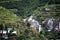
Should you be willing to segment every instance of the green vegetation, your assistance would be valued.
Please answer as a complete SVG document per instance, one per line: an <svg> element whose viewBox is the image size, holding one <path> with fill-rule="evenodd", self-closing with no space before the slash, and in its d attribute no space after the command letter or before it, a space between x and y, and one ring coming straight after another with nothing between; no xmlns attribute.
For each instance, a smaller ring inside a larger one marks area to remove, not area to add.
<svg viewBox="0 0 60 40"><path fill-rule="evenodd" d="M0 7L0 24L4 24L2 25L4 26L8 24L12 24L10 25L16 24L17 21L19 21L21 20L17 18L19 17L15 16L17 15L15 14L7 9L6 9L2 7Z"/></svg>
<svg viewBox="0 0 60 40"><path fill-rule="evenodd" d="M46 18L51 18L51 17L55 18L59 18L60 17L60 13L59 6L60 8L59 0L56 0L57 4L55 4L55 2L51 0L50 1L48 0L0 0L0 26L2 24L4 29L5 27L6 29L6 25L9 26L7 25L12 25L14 29L15 28L17 29L15 29L17 32L17 40L48 40L48 39L52 34L53 36L51 37L54 37L59 34L56 33L55 35L54 32L50 33L52 32L48 33L50 32L45 33L45 32L40 33L33 28L32 28L28 26L27 25L27 24L23 22L23 19L31 15L34 15L34 19L38 20L40 23L41 25L41 21L45 19ZM44 9L48 8L50 9L52 10L47 11ZM9 10L12 9L14 10ZM51 9L51 8L52 8L53 9ZM15 9L16 9L16 10L15 11Z"/></svg>

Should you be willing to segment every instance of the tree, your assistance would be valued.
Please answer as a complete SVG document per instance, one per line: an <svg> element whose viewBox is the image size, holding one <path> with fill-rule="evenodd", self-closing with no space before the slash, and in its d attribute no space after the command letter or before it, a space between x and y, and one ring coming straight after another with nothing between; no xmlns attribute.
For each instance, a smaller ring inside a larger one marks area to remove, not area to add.
<svg viewBox="0 0 60 40"><path fill-rule="evenodd" d="M7 9L6 9L2 7L0 7L0 26L2 23L4 28L6 24L7 25L8 24L9 26L9 24L13 25L16 24L17 21L20 21L20 19L12 12Z"/></svg>
<svg viewBox="0 0 60 40"><path fill-rule="evenodd" d="M54 0L51 0L49 1L49 0L6 0L4 1L4 0L0 1L0 6L6 7L3 9L3 10L5 10L5 11L3 11L1 12L1 15L7 15L8 14L8 16L1 16L1 20L0 21L1 21L1 24L8 24L8 23L11 23L11 25L19 24L17 26L19 26L19 27L17 27L17 30L19 34L18 35L19 35L20 40L22 40L25 39L26 40L27 38L28 37L28 40L29 40L29 39L32 40L36 38L37 39L37 37L38 37L38 40L40 40L40 38L42 38L41 40L45 40L43 39L47 34L44 36L44 33L42 33L42 35L35 32L35 30L33 31L33 34L35 37L32 36L32 33L30 32L31 30L29 30L28 26L26 26L26 24L24 24L24 22L21 20L20 19L22 19L27 17L31 15L34 15L34 18L40 21L41 24L42 20L44 20L45 18L53 17L53 18L59 18L60 17L60 11L59 8L60 6L58 4L59 4L59 0L55 0L55 1ZM13 13L11 14L11 12L6 9L17 9L17 11L13 12L16 14L20 17L20 19L18 17L16 18L15 15ZM46 9L51 9L51 10L46 10ZM54 33L51 34L52 36ZM20 21L17 21L17 20L20 20ZM34 31L36 34L34 34ZM47 37L50 37L50 36L47 36ZM4 14L2 14L3 12ZM5 17L7 17L6 19ZM9 22L7 22L8 20ZM23 31L21 32L21 30ZM50 33L48 35L50 35ZM28 35L30 35L29 37ZM39 38L39 36L41 37ZM31 33L31 34L28 33ZM57 2L55 3L55 2ZM5 9L5 8L7 8ZM26 31L28 31L26 32ZM29 32L27 33L27 32ZM37 34L37 36L36 35ZM38 35L40 35L38 36ZM7 6L6 5L7 5ZM7 11L6 10L7 10ZM8 11L8 12L7 12ZM7 13L6 12L7 12ZM10 13L10 14L9 13ZM41 21L40 20L41 20ZM21 22L22 21L22 22ZM20 23L19 22L20 22ZM48 32L47 32L48 33ZM27 35L28 34L28 35ZM27 35L27 36L26 35ZM54 35L55 36L55 35ZM30 39L31 38L31 39Z"/></svg>

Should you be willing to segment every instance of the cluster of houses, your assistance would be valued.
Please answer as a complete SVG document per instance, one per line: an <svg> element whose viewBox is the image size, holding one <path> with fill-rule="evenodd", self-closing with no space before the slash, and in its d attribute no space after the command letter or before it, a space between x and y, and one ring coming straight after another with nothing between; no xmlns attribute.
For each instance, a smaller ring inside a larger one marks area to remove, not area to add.
<svg viewBox="0 0 60 40"><path fill-rule="evenodd" d="M0 40L8 40L10 38L8 38L10 34L10 32L12 29L12 27L8 27L7 29L3 29L3 31L0 24ZM15 31L12 31L12 35L15 36L13 34L16 34L18 32L14 30ZM13 38L14 38L14 37L13 36Z"/></svg>
<svg viewBox="0 0 60 40"><path fill-rule="evenodd" d="M34 19L33 20L33 16L30 16L30 17L23 19L25 23L29 23L30 25L30 27L32 27L39 31L40 32L41 32L43 27L47 28L47 31L50 31L48 32L53 31L60 32L60 18L56 19L52 18L46 18L43 22L42 20L42 24L43 25L39 24L39 22Z"/></svg>
<svg viewBox="0 0 60 40"><path fill-rule="evenodd" d="M60 18L57 19L54 19L54 18L46 18L44 21L42 21L42 24L39 24L39 22L34 19L33 19L33 16L30 16L30 17L23 19L24 22L30 25L30 27L32 27L35 28L37 31L41 32L44 26L44 28L47 28L47 30L49 33L50 31L60 32ZM1 30L2 28L0 28L0 40L3 40L3 37L4 39L8 39L8 35L10 33L10 30L12 30L12 27L8 27L7 30ZM17 31L13 31L12 34L17 34ZM8 30L8 31L7 31ZM8 34L7 33L8 33Z"/></svg>

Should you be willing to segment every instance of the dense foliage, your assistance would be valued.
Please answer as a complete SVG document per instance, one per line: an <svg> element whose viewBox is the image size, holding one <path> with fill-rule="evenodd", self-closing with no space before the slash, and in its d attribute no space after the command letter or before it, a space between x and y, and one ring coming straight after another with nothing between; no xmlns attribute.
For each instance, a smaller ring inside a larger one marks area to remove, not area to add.
<svg viewBox="0 0 60 40"><path fill-rule="evenodd" d="M5 27L6 24L13 24L17 22L15 21L18 21L17 17L18 18L15 14L12 14L14 13L2 7L0 7L0 26L1 24Z"/></svg>
<svg viewBox="0 0 60 40"><path fill-rule="evenodd" d="M23 19L31 15L34 15L34 19L38 20L40 23L41 25L42 20L44 20L46 18L51 18L51 17L55 18L59 18L60 17L60 13L59 6L60 8L59 4L59 0L0 0L0 6L3 6L1 7L0 8L0 24L3 24L3 27L5 27L5 25L10 25L10 24L15 28L16 28L18 36L17 34L17 40L47 40L47 38L48 38L52 35L54 36L51 37L55 37L55 35L53 31L52 33L50 32L45 32L47 33L43 32L39 33L39 32L35 30L35 29L28 26L27 25L27 24L23 22ZM56 35L58 35L57 33ZM46 10L47 9L49 10ZM53 34L54 34L54 35L53 35Z"/></svg>

